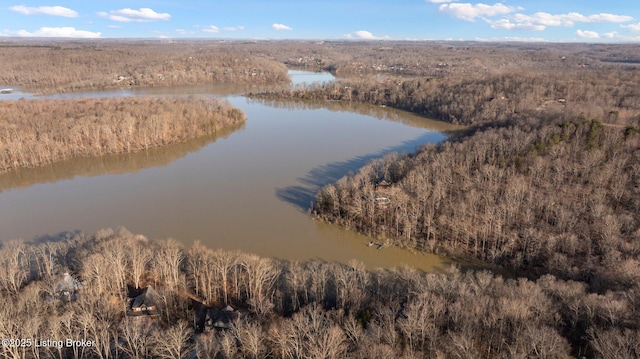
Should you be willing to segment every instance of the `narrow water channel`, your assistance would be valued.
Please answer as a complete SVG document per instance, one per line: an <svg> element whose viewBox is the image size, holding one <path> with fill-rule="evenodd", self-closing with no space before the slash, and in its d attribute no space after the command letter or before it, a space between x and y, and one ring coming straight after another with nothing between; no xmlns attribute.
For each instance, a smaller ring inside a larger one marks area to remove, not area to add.
<svg viewBox="0 0 640 359"><path fill-rule="evenodd" d="M362 166L368 161L393 151L407 152L422 144L443 140L447 125L399 111L373 106L338 103L303 103L254 101L238 95L230 95L225 98L248 115L246 124L217 138L198 139L188 143L127 155L106 156L101 158L71 160L36 169L14 171L0 176L0 241L16 238L41 240L53 237L62 232L80 230L91 234L101 228L123 226L135 233L140 233L152 238L174 238L188 246L197 240L212 248L236 249L261 255L291 260L319 259L344 262L357 258L369 267L390 267L404 264L427 270L438 270L446 265L445 260L434 255L416 254L396 248L377 249L366 246L370 238L309 218L305 211L319 188ZM207 89L198 89L198 93L208 93Z"/></svg>

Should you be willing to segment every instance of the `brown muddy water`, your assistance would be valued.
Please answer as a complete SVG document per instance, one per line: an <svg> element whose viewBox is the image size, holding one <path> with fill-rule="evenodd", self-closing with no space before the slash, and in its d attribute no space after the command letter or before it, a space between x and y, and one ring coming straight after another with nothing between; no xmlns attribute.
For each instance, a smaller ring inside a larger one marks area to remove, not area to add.
<svg viewBox="0 0 640 359"><path fill-rule="evenodd" d="M29 241L49 239L68 231L94 232L102 228L123 226L135 233L141 233L150 238L174 238L189 247L195 240L212 248L236 249L260 255L290 260L319 259L346 263L353 258L371 268L407 265L426 270L443 270L448 260L429 254L417 254L397 248L388 247L380 250L366 246L371 238L310 218L306 212L317 191L323 186L360 167L370 160L395 151L410 152L420 145L445 139L442 132L452 128L448 125L391 109L374 106L327 102L310 103L251 100L239 95L227 95L223 97L248 115L245 125L213 137L196 139L187 143L132 154L66 161L40 168L14 171L0 175L0 241L19 238ZM198 88L178 93L220 94L217 90ZM166 90L146 90L127 95L167 94ZM302 72L305 81L312 81Z"/></svg>

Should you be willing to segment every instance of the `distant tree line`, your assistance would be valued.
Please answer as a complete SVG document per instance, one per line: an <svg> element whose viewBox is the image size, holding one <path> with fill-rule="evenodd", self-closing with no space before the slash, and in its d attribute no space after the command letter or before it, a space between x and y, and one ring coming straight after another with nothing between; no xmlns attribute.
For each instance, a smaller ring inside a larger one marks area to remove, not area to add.
<svg viewBox="0 0 640 359"><path fill-rule="evenodd" d="M640 72L628 69L574 69L563 71L536 71L510 72L498 74L480 74L452 75L440 78L419 77L415 78L386 77L378 80L370 78L358 79L343 79L339 81L251 94L255 98L299 99L310 100L335 100L368 103L393 107L454 124L473 125L502 122L513 122L538 113L537 117L543 121L546 115L539 117L539 113L561 113L588 116L613 124L632 125L637 124L640 111L640 90L636 84L640 81Z"/></svg>
<svg viewBox="0 0 640 359"><path fill-rule="evenodd" d="M120 98L53 100L0 101L0 172L22 167L34 167L70 158L96 156L107 154L133 152L154 147L184 142L190 139L216 133L226 128L239 125L245 121L245 114L226 103L218 100L190 96L170 98Z"/></svg>
<svg viewBox="0 0 640 359"><path fill-rule="evenodd" d="M596 358L635 358L640 354L638 281L632 291L612 290L602 294L590 293L584 283L557 279L549 274L534 281L523 279L507 279L485 271L461 272L453 267L447 274L425 273L409 268L367 270L360 263L339 264L319 261L293 262L264 258L239 252L211 249L197 243L187 249L173 240L153 240L120 229L100 231L94 235L67 233L54 240L36 244L13 241L3 243L0 253L2 269L0 276L0 334L1 338L24 338L92 340L95 347L29 347L3 346L0 350L2 357L39 358L174 357L225 358L415 358L468 358L527 357L562 358L586 356ZM194 332L194 320L198 307L193 297L199 297L213 308L231 304L245 313L225 330L214 330L199 334ZM159 295L157 317L130 317L125 314L130 304L129 291L151 285ZM56 286L65 271L83 283L76 299L68 302L56 300Z"/></svg>
<svg viewBox="0 0 640 359"><path fill-rule="evenodd" d="M580 68L600 69L604 68L635 69L640 55L638 48L631 45L484 43L465 42L339 41L268 41L234 42L211 40L154 41L127 41L93 40L55 41L3 39L0 43L0 84L23 87L28 91L40 93L55 93L119 88L227 83L250 83L289 82L285 67L330 71L342 78L361 79L376 76L388 76L440 78L454 76L497 75L516 72L545 71L550 77Z"/></svg>
<svg viewBox="0 0 640 359"><path fill-rule="evenodd" d="M0 83L12 86L22 86L26 91L43 94L137 87L160 87L228 83L252 83L289 82L286 66L260 55L251 54L246 48L232 44L201 42L190 43L186 42L173 43L112 41L48 42L44 44L7 41L0 43Z"/></svg>

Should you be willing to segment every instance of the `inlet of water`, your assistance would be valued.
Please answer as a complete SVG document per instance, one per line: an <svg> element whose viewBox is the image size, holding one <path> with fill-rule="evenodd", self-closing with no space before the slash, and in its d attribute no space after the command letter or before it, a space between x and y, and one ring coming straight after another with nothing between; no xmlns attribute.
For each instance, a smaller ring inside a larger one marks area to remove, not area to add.
<svg viewBox="0 0 640 359"><path fill-rule="evenodd" d="M368 161L393 151L412 152L417 145L444 140L447 125L392 109L344 103L298 103L275 101L255 101L233 94L226 99L247 114L247 124L215 138L201 138L186 143L133 154L71 160L39 168L14 171L0 175L0 241L16 238L42 240L54 237L61 232L78 230L91 233L101 228L123 226L135 233L140 233L152 238L175 238L188 246L197 240L212 248L238 249L260 255L292 260L318 259L343 262L356 258L370 267L389 267L404 264L427 270L442 269L447 261L434 255L412 253L398 248L377 249L366 246L370 238L310 218L305 212L319 188L362 166ZM141 91L145 94L163 92L157 89ZM301 75L307 82L312 74ZM196 93L207 94L201 87Z"/></svg>

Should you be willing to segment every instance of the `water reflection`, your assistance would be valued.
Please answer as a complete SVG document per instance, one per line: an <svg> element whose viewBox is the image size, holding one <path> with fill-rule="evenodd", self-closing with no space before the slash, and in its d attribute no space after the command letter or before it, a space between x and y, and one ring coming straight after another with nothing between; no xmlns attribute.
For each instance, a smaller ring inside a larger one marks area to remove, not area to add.
<svg viewBox="0 0 640 359"><path fill-rule="evenodd" d="M152 148L129 154L116 154L85 158L76 158L58 162L34 168L22 168L6 172L0 174L0 192L11 189L28 187L36 184L47 183L54 183L61 180L72 179L77 176L89 177L114 174L137 173L140 169L165 166L190 153L198 151L204 146L222 138L226 138L234 132L243 129L245 124L239 124L234 126L220 130L215 134L194 139L184 143Z"/></svg>
<svg viewBox="0 0 640 359"><path fill-rule="evenodd" d="M313 168L303 177L297 179L298 184L291 186L276 189L276 196L282 200L289 202L305 212L309 209L311 202L315 200L315 196L322 187L335 182L350 172L357 170L376 158L380 158L392 152L405 153L413 152L416 148L426 143L432 143L441 141L445 136L437 132L427 132L421 136L411 140L403 141L401 144L382 149L374 153L354 157L346 161L340 161L324 164Z"/></svg>
<svg viewBox="0 0 640 359"><path fill-rule="evenodd" d="M334 81L335 77L331 73L325 72L313 72L297 70L290 70L288 71L292 86L303 85L309 85L314 84Z"/></svg>
<svg viewBox="0 0 640 359"><path fill-rule="evenodd" d="M326 109L332 111L349 112L371 117L382 120L387 120L397 122L411 127L422 128L433 131L446 132L462 128L462 127L412 114L407 112L383 106L376 106L368 104L354 102L338 101L304 100L291 100L269 99L252 98L251 101L275 108L290 110L303 110Z"/></svg>
<svg viewBox="0 0 640 359"><path fill-rule="evenodd" d="M22 92L20 87L13 86L0 84L0 89L10 89L10 92L4 92L0 93L0 101L6 100L10 100L29 99L33 98L34 96L33 94Z"/></svg>
<svg viewBox="0 0 640 359"><path fill-rule="evenodd" d="M424 254L414 254L398 248L389 248L379 251L367 247L368 237L311 219L304 212L318 189L351 171L355 171L369 160L393 151L407 152L426 142L436 142L445 138L439 131L448 126L402 112L370 105L328 102L255 101L239 96L227 96L227 101L247 113L247 121L240 131L213 138L202 138L179 145L164 147L134 154L72 160L44 167L10 172L0 176L0 241L15 238L33 239L54 238L69 231L92 233L101 228L123 226L135 233L142 233L151 238L174 238L188 245L197 240L212 248L236 249L264 256L300 261L314 258L343 262L356 258L370 267L388 267L403 264L427 270L437 270L447 264L446 259Z"/></svg>
<svg viewBox="0 0 640 359"><path fill-rule="evenodd" d="M332 74L325 72L314 72L295 70L289 70L290 83L262 83L258 84L246 83L224 83L197 85L166 87L134 88L125 88L97 91L72 92L47 95L36 95L32 93L24 92L18 87L0 84L0 89L11 89L13 92L0 94L0 101L4 100L35 99L67 99L113 97L150 96L171 96L192 95L201 94L221 96L223 97L240 95L248 93L257 93L269 90L282 90L287 89L291 86L308 85L325 82L329 82L336 79Z"/></svg>

